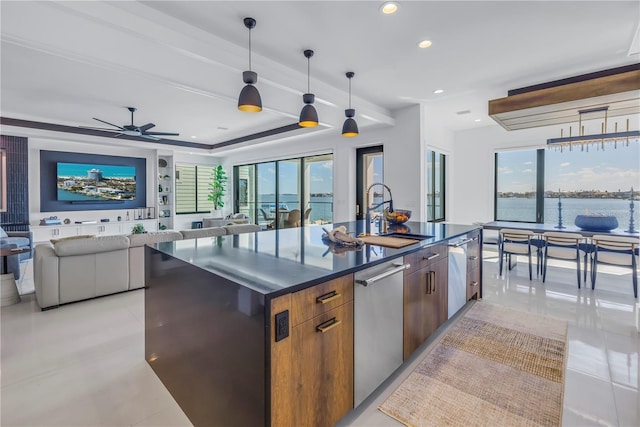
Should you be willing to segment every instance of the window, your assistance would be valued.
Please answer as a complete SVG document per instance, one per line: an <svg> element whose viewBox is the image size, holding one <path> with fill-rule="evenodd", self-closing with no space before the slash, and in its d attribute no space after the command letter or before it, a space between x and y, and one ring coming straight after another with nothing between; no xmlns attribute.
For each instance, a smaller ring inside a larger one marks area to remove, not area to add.
<svg viewBox="0 0 640 427"><path fill-rule="evenodd" d="M620 228L627 229L629 225L632 188L634 188L634 223L638 223L640 219L639 205L637 192L640 181L640 146L636 143L625 144L619 143L615 149L613 144L605 144L604 151L601 145L591 145L583 150L579 147L569 150L544 149L503 152L496 153L496 183L495 220L545 223L558 225L560 212L559 201L562 203L562 220L564 226L573 226L576 216L580 214L598 214L616 216Z"/></svg>
<svg viewBox="0 0 640 427"><path fill-rule="evenodd" d="M235 211L246 214L254 222L265 228L283 228L312 223L330 223L333 219L333 154L323 155L236 166L234 168L234 201ZM296 220L299 214L300 220Z"/></svg>
<svg viewBox="0 0 640 427"><path fill-rule="evenodd" d="M176 164L175 198L176 200L176 214L189 214L210 212L213 208L213 202L208 200L209 187L214 167L209 166L185 165Z"/></svg>
<svg viewBox="0 0 640 427"><path fill-rule="evenodd" d="M524 150L522 151L512 151L496 153L495 158L495 220L502 221L535 222L539 219L543 223L538 205L537 197L538 193L538 167L544 168L544 157L538 165L538 150Z"/></svg>
<svg viewBox="0 0 640 427"><path fill-rule="evenodd" d="M426 199L427 221L431 221L436 222L445 220L445 155L428 149L426 161Z"/></svg>

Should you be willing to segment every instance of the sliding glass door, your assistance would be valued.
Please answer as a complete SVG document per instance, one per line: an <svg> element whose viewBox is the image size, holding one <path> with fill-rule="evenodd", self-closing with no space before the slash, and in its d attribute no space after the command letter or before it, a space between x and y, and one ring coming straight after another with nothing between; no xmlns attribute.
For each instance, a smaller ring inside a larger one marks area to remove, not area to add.
<svg viewBox="0 0 640 427"><path fill-rule="evenodd" d="M276 229L298 227L308 224L323 224L333 222L333 154L328 154L301 158L287 159L255 164L234 166L234 180L235 184L234 203L237 212L245 213L264 229Z"/></svg>

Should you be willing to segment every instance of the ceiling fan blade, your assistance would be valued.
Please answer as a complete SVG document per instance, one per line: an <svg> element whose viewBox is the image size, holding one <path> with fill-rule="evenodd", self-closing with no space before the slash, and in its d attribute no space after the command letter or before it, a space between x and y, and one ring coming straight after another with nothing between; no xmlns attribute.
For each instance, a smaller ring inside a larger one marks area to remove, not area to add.
<svg viewBox="0 0 640 427"><path fill-rule="evenodd" d="M139 130L144 133L146 131L151 128L155 126L156 125L152 123L148 123L139 127Z"/></svg>
<svg viewBox="0 0 640 427"><path fill-rule="evenodd" d="M120 126L114 124L100 119L94 117L93 119L98 121L115 127L121 130L124 130L124 128Z"/></svg>
<svg viewBox="0 0 640 427"><path fill-rule="evenodd" d="M157 135L174 136L178 136L179 134L179 133L161 132L145 132L142 134L147 135Z"/></svg>
<svg viewBox="0 0 640 427"><path fill-rule="evenodd" d="M146 134L142 134L141 137L144 138L157 141L158 140L162 139L160 138L159 138Z"/></svg>
<svg viewBox="0 0 640 427"><path fill-rule="evenodd" d="M95 127L79 126L79 128L93 130L105 131L110 132L119 132L121 131L117 129L101 128Z"/></svg>

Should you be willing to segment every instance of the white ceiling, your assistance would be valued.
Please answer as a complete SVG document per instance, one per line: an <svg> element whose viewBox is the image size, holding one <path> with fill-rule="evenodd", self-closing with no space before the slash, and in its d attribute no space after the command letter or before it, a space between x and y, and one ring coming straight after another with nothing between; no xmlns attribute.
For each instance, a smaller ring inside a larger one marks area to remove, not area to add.
<svg viewBox="0 0 640 427"><path fill-rule="evenodd" d="M639 1L529 1L401 1L398 13L386 17L378 11L382 1L97 1L41 2L1 0L1 116L71 126L104 126L91 118L95 117L123 126L131 121L126 106L136 106L135 124L156 123L152 131L180 132L180 141L213 144L297 122L307 84L305 48L316 51L311 61L311 84L322 127L294 131L299 134L321 131L339 133L348 103L346 71L354 71L352 104L362 133L373 126L393 124L393 110L420 102L427 103L434 115L429 118L454 131L495 124L487 115L487 101L506 96L507 90L639 62L637 38L640 13ZM236 110L237 97L243 85L241 75L248 67L248 31L241 21L248 16L255 18L258 24L252 32L252 69L258 73L264 111L255 115ZM434 43L429 49L417 49L417 42L427 38ZM439 87L444 94L432 94Z"/></svg>

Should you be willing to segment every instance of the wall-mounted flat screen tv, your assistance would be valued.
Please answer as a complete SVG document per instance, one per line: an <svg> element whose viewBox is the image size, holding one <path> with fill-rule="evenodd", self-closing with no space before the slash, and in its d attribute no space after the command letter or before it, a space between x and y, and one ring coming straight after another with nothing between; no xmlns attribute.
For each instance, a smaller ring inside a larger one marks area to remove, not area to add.
<svg viewBox="0 0 640 427"><path fill-rule="evenodd" d="M135 166L80 163L71 163L57 162L57 200L77 202L88 201L104 202L115 201L128 201L136 199L136 170Z"/></svg>

